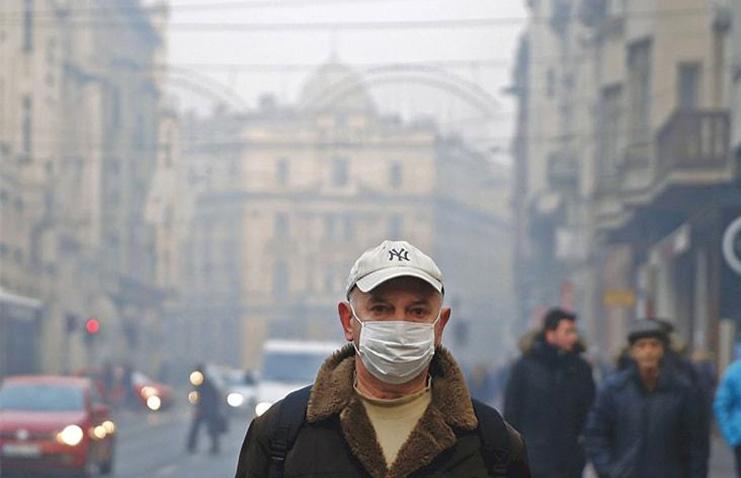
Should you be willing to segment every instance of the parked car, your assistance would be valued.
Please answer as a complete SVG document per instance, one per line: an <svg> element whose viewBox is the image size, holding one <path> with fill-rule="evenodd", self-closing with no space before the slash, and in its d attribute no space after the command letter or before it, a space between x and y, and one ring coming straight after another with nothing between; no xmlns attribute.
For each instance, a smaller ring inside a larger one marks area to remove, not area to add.
<svg viewBox="0 0 741 478"><path fill-rule="evenodd" d="M23 474L36 471L51 472L56 476L68 473L74 476L89 476L90 472L98 471L103 474L110 474L113 468L115 447L116 427L110 416L109 410L90 379L66 376L16 376L6 378L0 388L0 468L4 473L17 472Z"/></svg>

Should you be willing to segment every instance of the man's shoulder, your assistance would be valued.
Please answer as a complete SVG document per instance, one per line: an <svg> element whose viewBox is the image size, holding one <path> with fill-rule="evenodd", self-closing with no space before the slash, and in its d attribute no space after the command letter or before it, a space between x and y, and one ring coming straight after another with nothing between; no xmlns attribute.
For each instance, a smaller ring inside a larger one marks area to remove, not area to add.
<svg viewBox="0 0 741 478"><path fill-rule="evenodd" d="M505 420L501 413L496 408L476 400L472 400L474 408L479 424L479 432L486 447L504 449L509 452L510 457L519 457L523 452L525 446L524 441L519 432Z"/></svg>
<svg viewBox="0 0 741 478"><path fill-rule="evenodd" d="M593 382L593 368L591 363L582 356L576 353L575 358L575 368L576 372L581 379L591 379Z"/></svg>
<svg viewBox="0 0 741 478"><path fill-rule="evenodd" d="M620 370L613 372L606 377L601 388L604 393L614 393L619 391L629 385L633 374L631 370Z"/></svg>
<svg viewBox="0 0 741 478"><path fill-rule="evenodd" d="M741 380L741 358L731 363L726 370L725 375L734 379L735 380Z"/></svg>
<svg viewBox="0 0 741 478"><path fill-rule="evenodd" d="M273 404L270 408L261 415L254 417L250 425L250 427L254 428L254 435L260 439L267 438L270 433L270 431L274 426L278 417L279 410L284 400L281 399Z"/></svg>

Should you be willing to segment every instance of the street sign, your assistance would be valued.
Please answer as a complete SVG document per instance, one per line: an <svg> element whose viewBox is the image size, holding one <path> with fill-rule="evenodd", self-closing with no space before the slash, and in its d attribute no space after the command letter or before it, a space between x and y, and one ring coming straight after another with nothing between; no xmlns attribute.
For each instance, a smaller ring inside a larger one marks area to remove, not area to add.
<svg viewBox="0 0 741 478"><path fill-rule="evenodd" d="M730 269L741 276L741 217L738 217L730 223L723 234L722 247L723 256Z"/></svg>
<svg viewBox="0 0 741 478"><path fill-rule="evenodd" d="M603 303L606 308L626 308L635 306L636 302L636 293L630 290L612 289L607 289L603 295Z"/></svg>

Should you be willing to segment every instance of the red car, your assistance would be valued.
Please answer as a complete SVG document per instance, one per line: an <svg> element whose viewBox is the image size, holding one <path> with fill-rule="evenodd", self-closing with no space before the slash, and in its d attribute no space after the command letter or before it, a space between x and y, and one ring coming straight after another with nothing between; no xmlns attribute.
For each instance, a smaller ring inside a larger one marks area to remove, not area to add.
<svg viewBox="0 0 741 478"><path fill-rule="evenodd" d="M115 407L126 406L124 402L129 401L140 404L147 410L155 412L168 408L173 404L174 394L170 386L157 382L140 372L136 371L131 372L130 380L131 386L128 391L123 384L124 370L120 367L115 367L114 371L112 388L107 391L104 383L102 370L97 368L84 368L77 371L74 375L89 378L95 386L100 395L110 404Z"/></svg>
<svg viewBox="0 0 741 478"><path fill-rule="evenodd" d="M104 405L91 381L86 378L62 376L18 376L6 378L0 388L0 469L7 472L53 471L55 476L69 473L74 476L87 476L96 469L103 474L109 474L113 468L116 427L109 415L109 408Z"/></svg>

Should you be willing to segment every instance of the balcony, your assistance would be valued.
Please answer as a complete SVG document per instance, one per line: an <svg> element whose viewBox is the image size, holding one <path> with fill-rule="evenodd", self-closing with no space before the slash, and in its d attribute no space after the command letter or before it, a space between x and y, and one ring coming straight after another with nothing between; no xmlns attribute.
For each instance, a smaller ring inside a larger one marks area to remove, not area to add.
<svg viewBox="0 0 741 478"><path fill-rule="evenodd" d="M697 173L726 169L730 162L730 115L728 111L720 110L680 110L673 114L659 132L657 136L657 162L659 177L656 179L662 179L671 174L684 172Z"/></svg>

